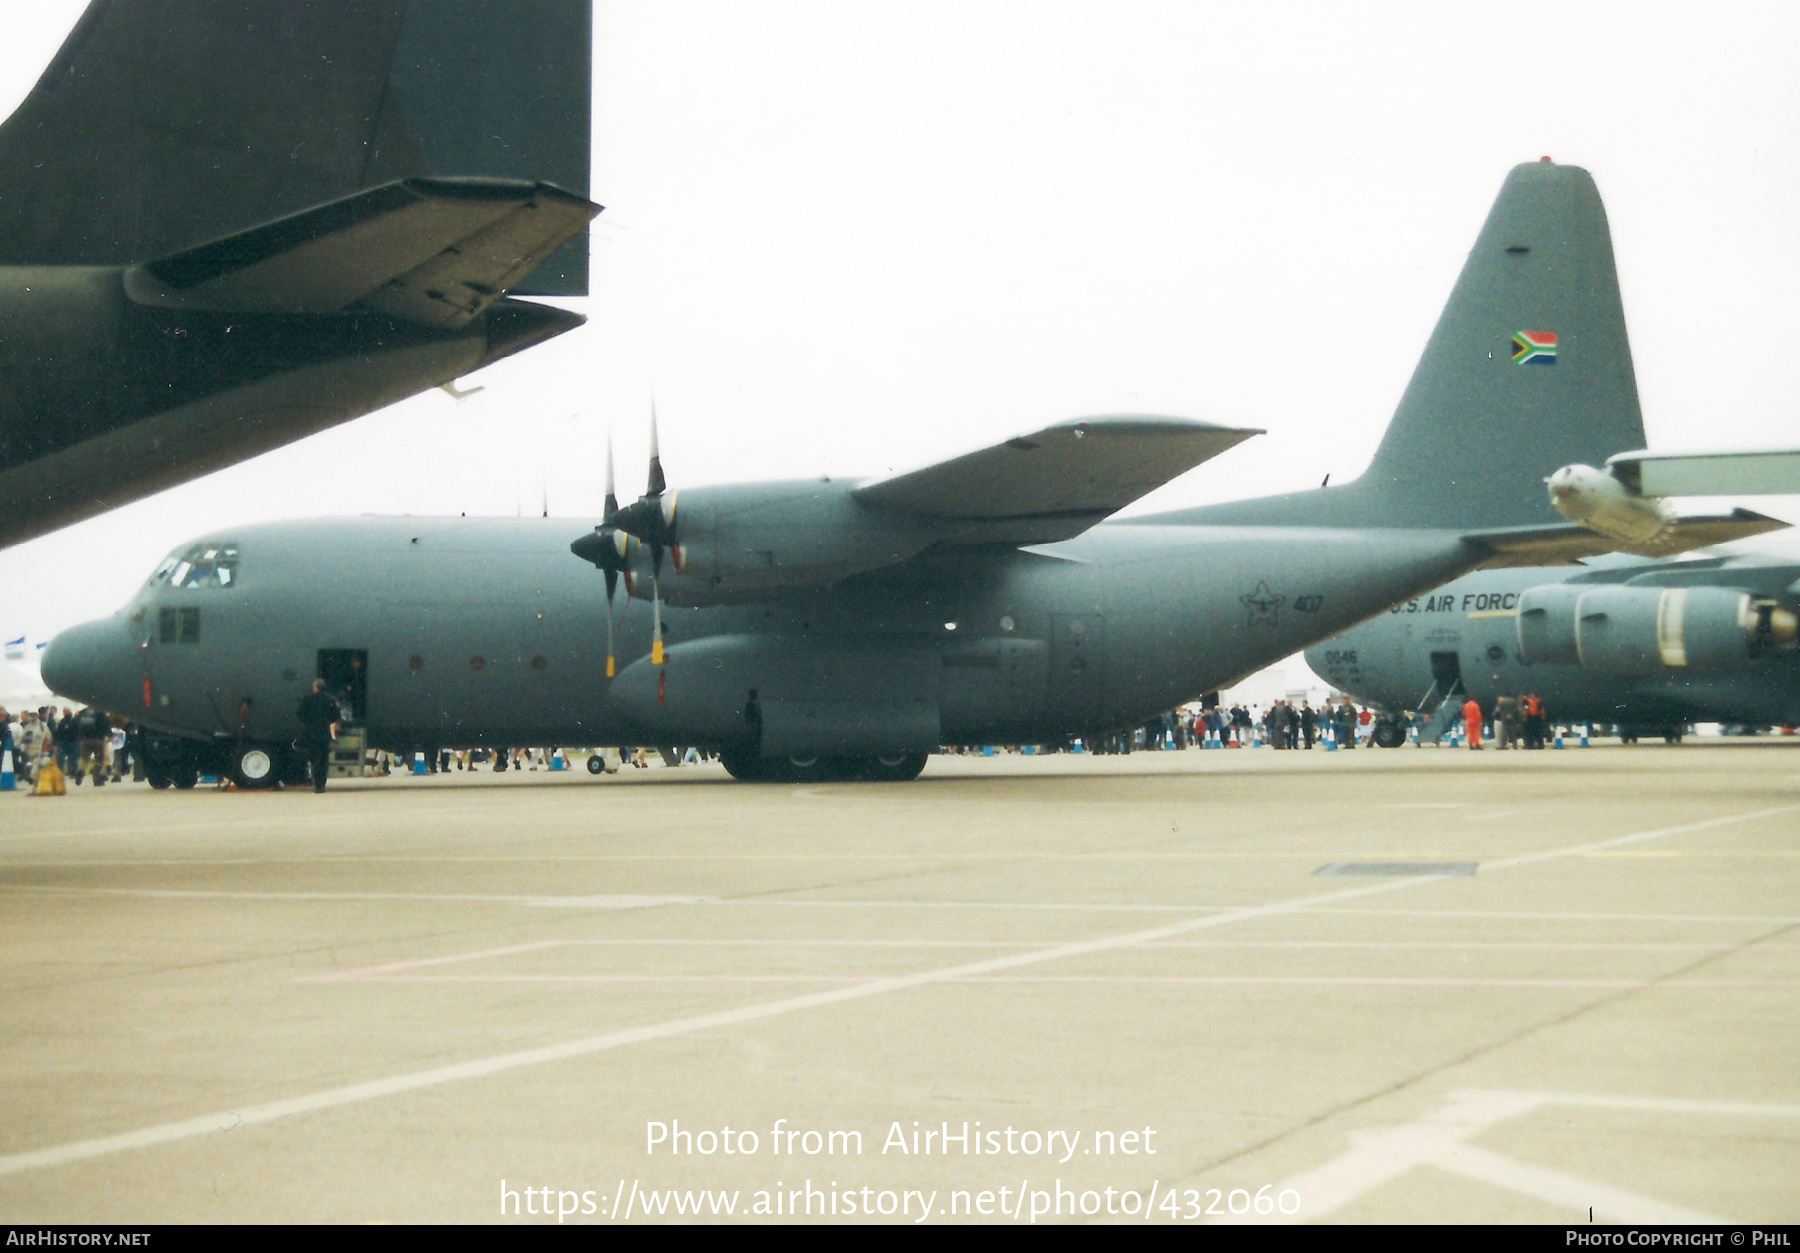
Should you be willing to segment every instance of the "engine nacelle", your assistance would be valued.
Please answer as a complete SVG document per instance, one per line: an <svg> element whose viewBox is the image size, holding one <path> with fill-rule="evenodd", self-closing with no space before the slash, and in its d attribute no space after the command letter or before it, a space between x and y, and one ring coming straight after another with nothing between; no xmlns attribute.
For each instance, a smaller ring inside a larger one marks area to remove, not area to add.
<svg viewBox="0 0 1800 1253"><path fill-rule="evenodd" d="M1792 645L1794 614L1742 591L1715 587L1606 587L1590 589L1581 595L1576 612L1576 639L1580 662L1585 668L1613 674L1646 674L1665 669L1715 669L1745 664L1773 648Z"/></svg>
<svg viewBox="0 0 1800 1253"><path fill-rule="evenodd" d="M910 560L940 536L932 524L899 518L864 506L852 496L854 481L812 480L703 487L665 495L662 508L677 538L665 555L660 581L661 593L671 604L697 606L748 602L782 591L827 584L849 576ZM648 599L652 594L650 546L632 543L631 595Z"/></svg>
<svg viewBox="0 0 1800 1253"><path fill-rule="evenodd" d="M1652 546L1665 537L1676 519L1674 509L1663 499L1639 495L1606 471L1583 465L1569 465L1558 470L1546 480L1552 505L1570 521L1634 548Z"/></svg>
<svg viewBox="0 0 1800 1253"><path fill-rule="evenodd" d="M1521 657L1530 664L1579 665L1580 661L1576 635L1576 609L1586 587L1580 584L1554 583L1531 588L1520 594L1517 628Z"/></svg>

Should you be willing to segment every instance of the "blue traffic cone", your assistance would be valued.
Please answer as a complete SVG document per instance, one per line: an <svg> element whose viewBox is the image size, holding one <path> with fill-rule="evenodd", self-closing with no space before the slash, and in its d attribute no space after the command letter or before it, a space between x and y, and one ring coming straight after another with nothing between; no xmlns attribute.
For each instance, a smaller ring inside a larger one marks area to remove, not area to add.
<svg viewBox="0 0 1800 1253"><path fill-rule="evenodd" d="M9 748L0 754L0 791L10 792L16 790L17 782L13 754Z"/></svg>

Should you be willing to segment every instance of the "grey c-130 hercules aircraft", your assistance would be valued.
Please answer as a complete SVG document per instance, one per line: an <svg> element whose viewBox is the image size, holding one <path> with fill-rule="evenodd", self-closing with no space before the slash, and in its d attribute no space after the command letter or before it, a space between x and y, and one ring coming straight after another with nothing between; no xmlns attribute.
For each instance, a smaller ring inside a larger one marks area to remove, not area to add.
<svg viewBox="0 0 1800 1253"><path fill-rule="evenodd" d="M26 539L279 446L458 377L582 324L582 315L506 293L585 294L587 224L599 208L588 201L591 0L313 0L296 4L255 0L94 0L28 98L0 128L0 547Z"/></svg>
<svg viewBox="0 0 1800 1253"><path fill-rule="evenodd" d="M1585 170L1539 162L1509 175L1368 472L1345 487L1107 522L1106 518L1147 491L1256 432L1164 417L1110 417L1063 423L916 471L865 482L824 480L669 490L657 461L645 497L586 528L556 519L341 519L241 527L182 546L118 615L58 635L41 663L51 688L128 716L151 731L151 779L184 782L208 764L253 785L280 774L298 699L316 674L353 672L350 715L365 723L368 743L400 750L491 744L690 744L714 747L737 778L914 777L941 743L1047 743L1133 723L1235 679L1472 568L1606 548L1595 534L1553 519L1541 479L1559 466L1644 442L1604 209ZM1514 359L1521 330L1552 353L1549 366ZM1763 527L1742 518L1713 523L1699 543Z"/></svg>

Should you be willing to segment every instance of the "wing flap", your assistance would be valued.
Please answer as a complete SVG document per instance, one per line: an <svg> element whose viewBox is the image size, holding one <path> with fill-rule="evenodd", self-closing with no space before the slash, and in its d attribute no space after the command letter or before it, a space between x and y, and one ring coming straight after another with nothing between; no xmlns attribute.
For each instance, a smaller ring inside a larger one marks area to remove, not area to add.
<svg viewBox="0 0 1800 1253"><path fill-rule="evenodd" d="M1722 496L1800 494L1800 450L1769 451L1716 453L1653 453L1644 451L1620 454L1608 458L1607 466L1624 482L1645 496Z"/></svg>
<svg viewBox="0 0 1800 1253"><path fill-rule="evenodd" d="M1738 509L1727 515L1709 515L1678 519L1668 534L1653 547L1623 547L1603 535L1573 524L1510 528L1465 534L1465 541L1488 549L1492 555L1476 568L1485 569L1571 564L1588 557L1619 551L1650 557L1668 556L1786 528L1790 524L1752 511Z"/></svg>
<svg viewBox="0 0 1800 1253"><path fill-rule="evenodd" d="M972 530L965 543L1045 543L1074 536L1156 488L1262 431L1169 417L1117 415L1061 423L920 469L868 482L853 493L866 505L924 517L968 523Z"/></svg>
<svg viewBox="0 0 1800 1253"><path fill-rule="evenodd" d="M498 179L414 179L397 181L130 269L126 276L127 292L139 303L243 313L338 314L358 306L402 320L454 330L466 324L587 223L600 207L547 184Z"/></svg>

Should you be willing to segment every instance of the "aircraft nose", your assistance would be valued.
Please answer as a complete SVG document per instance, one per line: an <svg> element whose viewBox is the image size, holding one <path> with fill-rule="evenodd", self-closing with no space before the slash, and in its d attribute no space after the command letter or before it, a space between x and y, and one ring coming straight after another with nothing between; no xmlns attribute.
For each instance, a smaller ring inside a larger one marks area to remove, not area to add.
<svg viewBox="0 0 1800 1253"><path fill-rule="evenodd" d="M46 648L39 667L44 684L55 694L89 704L116 710L128 708L131 702L124 698L130 687L136 649L120 622L110 619L85 623L59 633Z"/></svg>

